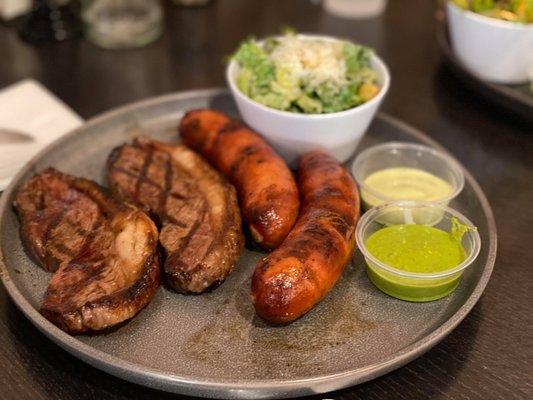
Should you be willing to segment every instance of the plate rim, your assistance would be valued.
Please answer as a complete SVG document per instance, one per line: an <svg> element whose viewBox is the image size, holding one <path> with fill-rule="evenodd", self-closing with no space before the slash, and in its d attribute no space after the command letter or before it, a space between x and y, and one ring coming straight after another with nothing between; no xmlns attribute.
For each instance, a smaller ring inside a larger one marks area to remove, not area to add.
<svg viewBox="0 0 533 400"><path fill-rule="evenodd" d="M479 184L465 167L458 161L468 181L480 202L488 224L489 238L489 247L487 251L487 260L482 273L472 292L465 302L442 324L425 336L380 362L366 367L348 370L314 377L289 380L277 379L253 380L211 379L207 377L199 379L171 374L124 360L93 347L62 331L43 317L22 294L11 279L4 261L3 251L0 246L0 277L10 297L27 318L46 336L69 353L89 364L106 372L128 381L171 392L198 395L206 397L220 396L233 397L261 397L267 394L258 392L266 391L287 397L315 393L314 389L321 385L326 385L328 392L373 379L402 366L429 350L447 336L470 312L481 296L491 276L495 263L497 248L497 230L493 212L487 199ZM21 177L31 170L36 162L53 149L89 127L117 115L166 101L200 97L212 97L229 93L226 88L208 88L166 94L131 103L115 108L89 119L81 126L48 145L33 157L15 176L0 198L0 227L6 222L3 216L10 205L8 200L20 182ZM380 112L377 117L399 128L415 138L452 156L444 147L421 131L394 117Z"/></svg>

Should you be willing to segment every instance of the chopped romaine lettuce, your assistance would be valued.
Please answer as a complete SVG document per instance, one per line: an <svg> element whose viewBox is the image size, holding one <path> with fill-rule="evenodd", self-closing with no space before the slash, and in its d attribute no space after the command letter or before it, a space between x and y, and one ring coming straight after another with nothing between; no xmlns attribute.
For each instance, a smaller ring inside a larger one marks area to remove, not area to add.
<svg viewBox="0 0 533 400"><path fill-rule="evenodd" d="M513 22L526 23L533 23L533 0L450 0L460 8L473 11L489 17L500 19Z"/></svg>
<svg viewBox="0 0 533 400"><path fill-rule="evenodd" d="M296 103L299 108L305 113L312 114L319 114L323 112L323 106L321 102L317 99L304 94L297 99ZM298 108L295 109L298 110Z"/></svg>
<svg viewBox="0 0 533 400"><path fill-rule="evenodd" d="M249 40L241 45L233 57L242 67L241 73L247 70L245 73L247 75L242 82L237 78L237 85L244 85L238 87L249 96L256 95L263 95L268 93L271 81L275 80L275 67L273 62L268 59L267 55L255 41Z"/></svg>
<svg viewBox="0 0 533 400"><path fill-rule="evenodd" d="M494 4L494 0L471 0L471 7L474 12L481 13L493 9L495 5Z"/></svg>
<svg viewBox="0 0 533 400"><path fill-rule="evenodd" d="M370 66L372 51L364 46L342 41L331 43L319 39L309 40L299 38L291 31L284 36L266 39L261 45L253 39L244 42L232 57L241 67L235 80L239 90L254 100L271 108L293 112L314 114L338 112L357 106L373 98L379 91L377 74Z"/></svg>

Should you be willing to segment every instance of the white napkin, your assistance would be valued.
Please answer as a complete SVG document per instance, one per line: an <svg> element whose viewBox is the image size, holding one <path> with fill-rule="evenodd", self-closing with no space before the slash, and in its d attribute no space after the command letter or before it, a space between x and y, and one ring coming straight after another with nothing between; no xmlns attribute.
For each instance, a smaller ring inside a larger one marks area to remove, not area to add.
<svg viewBox="0 0 533 400"><path fill-rule="evenodd" d="M36 81L28 79L8 87L0 91L0 128L10 129L23 132L33 136L36 141L29 143L0 144L0 191L4 190L18 170L40 150L53 141L70 131L80 126L83 122L82 118L51 93L46 88Z"/></svg>
<svg viewBox="0 0 533 400"><path fill-rule="evenodd" d="M9 20L26 13L31 9L32 4L31 0L0 0L0 18L7 20Z"/></svg>

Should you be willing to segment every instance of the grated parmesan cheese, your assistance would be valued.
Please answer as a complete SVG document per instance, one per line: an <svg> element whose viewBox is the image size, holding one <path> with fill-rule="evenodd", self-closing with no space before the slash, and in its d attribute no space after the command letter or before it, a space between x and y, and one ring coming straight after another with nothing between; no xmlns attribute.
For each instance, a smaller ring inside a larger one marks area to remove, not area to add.
<svg viewBox="0 0 533 400"><path fill-rule="evenodd" d="M317 39L303 39L296 36L286 36L279 39L279 43L270 54L269 58L273 61L277 68L287 68L293 75L293 76L309 83L310 86L315 87L319 86L322 82L333 82L340 85L346 83L346 65L342 53L344 42L338 41L328 41Z"/></svg>

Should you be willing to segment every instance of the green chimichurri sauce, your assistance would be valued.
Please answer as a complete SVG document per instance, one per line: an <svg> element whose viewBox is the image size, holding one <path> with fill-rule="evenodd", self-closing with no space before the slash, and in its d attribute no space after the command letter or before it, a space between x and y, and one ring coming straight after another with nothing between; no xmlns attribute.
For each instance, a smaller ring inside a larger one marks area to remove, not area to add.
<svg viewBox="0 0 533 400"><path fill-rule="evenodd" d="M411 224L403 224L386 227L373 233L366 241L366 247L371 254L383 263L401 270L418 273L432 273L444 271L455 267L465 260L465 251L460 240L463 234L459 235L455 232L450 233L430 226Z"/></svg>

